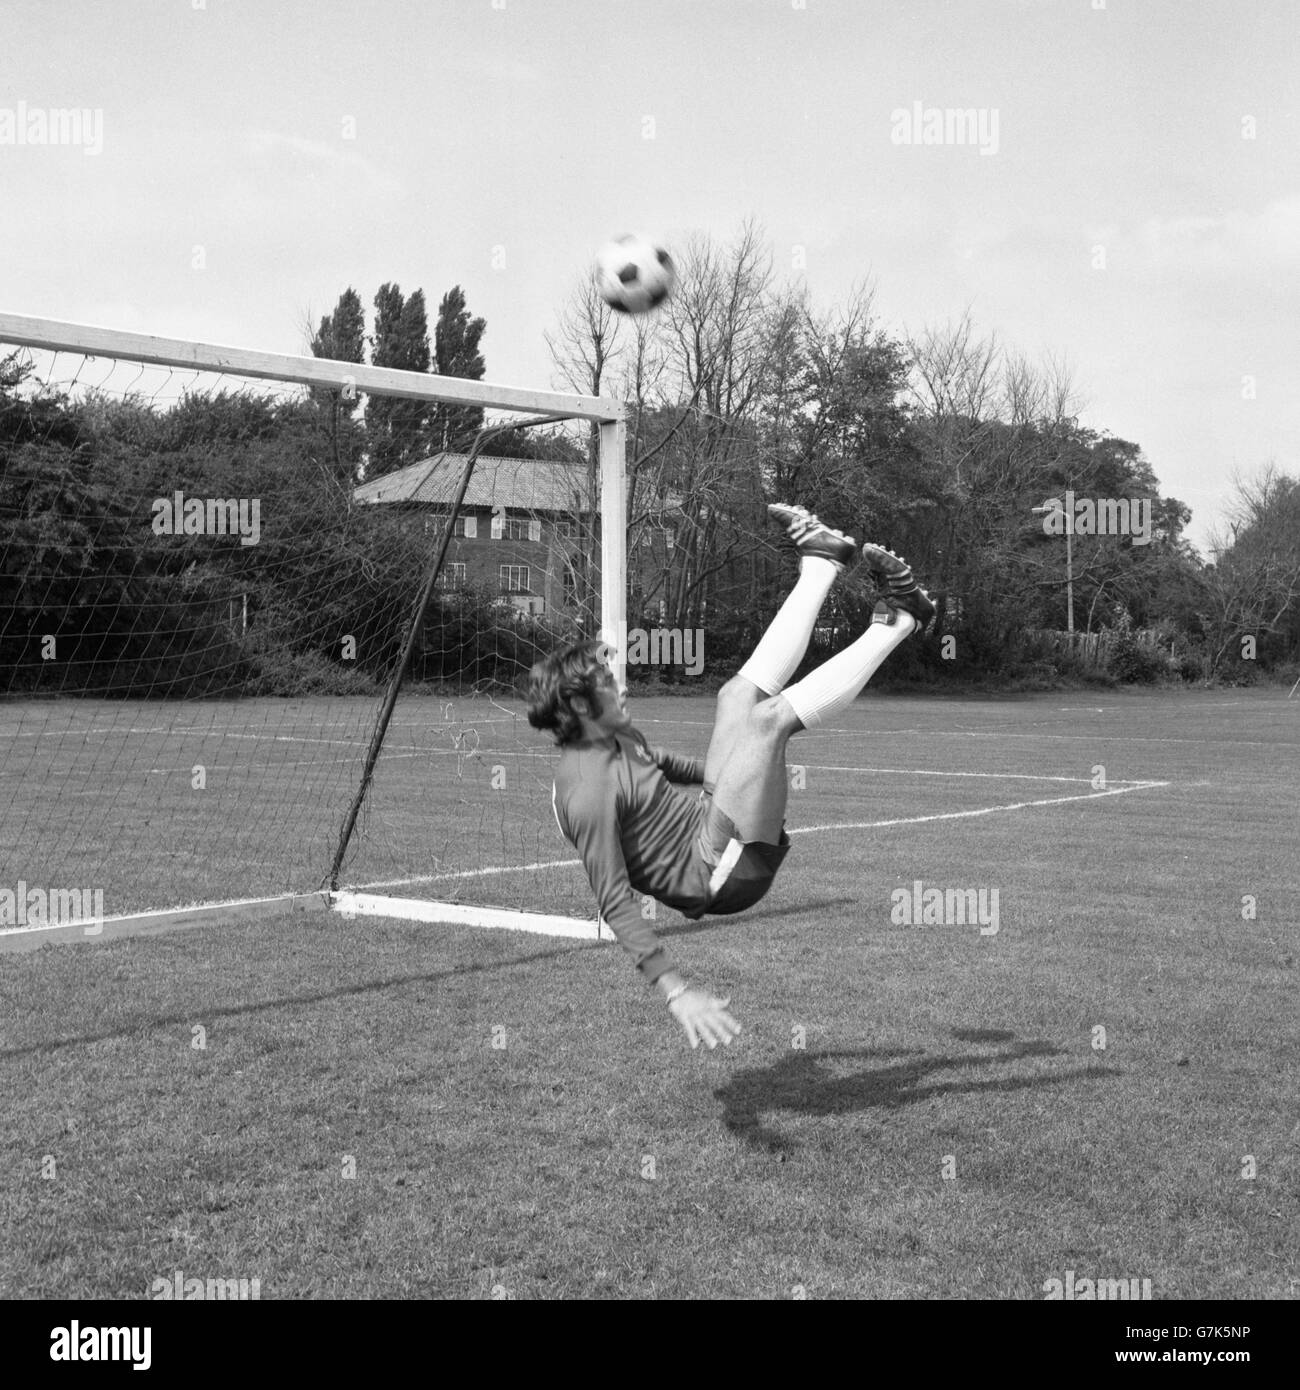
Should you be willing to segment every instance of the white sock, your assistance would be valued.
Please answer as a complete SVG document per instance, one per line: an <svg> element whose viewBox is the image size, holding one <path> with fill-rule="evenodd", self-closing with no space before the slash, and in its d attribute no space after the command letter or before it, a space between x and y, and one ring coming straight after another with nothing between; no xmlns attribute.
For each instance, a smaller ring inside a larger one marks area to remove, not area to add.
<svg viewBox="0 0 1300 1390"><path fill-rule="evenodd" d="M785 692L785 697L805 727L812 727L850 705L887 657L917 626L916 619L906 613L898 613L894 625L873 624L851 645L818 667Z"/></svg>
<svg viewBox="0 0 1300 1390"><path fill-rule="evenodd" d="M768 627L751 656L739 672L771 697L780 693L804 657L820 610L839 571L832 561L816 556L803 556L798 581Z"/></svg>

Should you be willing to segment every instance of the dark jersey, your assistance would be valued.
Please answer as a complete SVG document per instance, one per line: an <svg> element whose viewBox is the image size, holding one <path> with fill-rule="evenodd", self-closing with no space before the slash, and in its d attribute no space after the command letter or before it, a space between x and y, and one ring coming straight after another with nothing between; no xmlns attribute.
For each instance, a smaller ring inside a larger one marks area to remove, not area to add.
<svg viewBox="0 0 1300 1390"><path fill-rule="evenodd" d="M650 748L641 734L631 730L597 742L581 741L564 746L555 775L553 805L559 827L580 853L602 916L643 975L652 982L671 967L642 908L645 895L694 917L702 914L706 905L707 877L695 848L705 808L699 797L676 789L671 783L703 783L704 761Z"/></svg>

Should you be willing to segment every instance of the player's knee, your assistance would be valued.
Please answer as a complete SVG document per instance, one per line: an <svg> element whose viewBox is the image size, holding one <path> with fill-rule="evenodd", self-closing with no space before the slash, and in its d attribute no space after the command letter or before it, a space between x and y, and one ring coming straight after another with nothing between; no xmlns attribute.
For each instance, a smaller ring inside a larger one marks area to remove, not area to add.
<svg viewBox="0 0 1300 1390"><path fill-rule="evenodd" d="M791 706L782 694L759 700L750 712L749 723L754 732L765 739L777 740L786 738L800 726Z"/></svg>
<svg viewBox="0 0 1300 1390"><path fill-rule="evenodd" d="M718 692L716 699L716 706L718 715L731 715L744 714L765 698L763 692L749 680L740 676L735 676L725 682Z"/></svg>

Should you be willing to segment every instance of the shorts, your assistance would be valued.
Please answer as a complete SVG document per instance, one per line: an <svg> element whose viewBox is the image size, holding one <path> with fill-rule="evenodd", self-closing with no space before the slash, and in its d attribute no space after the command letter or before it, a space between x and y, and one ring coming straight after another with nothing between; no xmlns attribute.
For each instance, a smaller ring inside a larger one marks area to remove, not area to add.
<svg viewBox="0 0 1300 1390"><path fill-rule="evenodd" d="M778 844L743 841L735 824L715 803L710 789L706 788L699 797L705 806L696 846L707 880L707 903L703 913L725 915L744 911L765 896L790 847L789 838L783 827Z"/></svg>

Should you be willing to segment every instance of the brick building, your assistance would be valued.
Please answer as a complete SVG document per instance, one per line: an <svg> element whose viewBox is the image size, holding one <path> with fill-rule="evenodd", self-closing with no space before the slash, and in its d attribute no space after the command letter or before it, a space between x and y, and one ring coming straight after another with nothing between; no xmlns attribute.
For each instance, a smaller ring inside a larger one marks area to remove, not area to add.
<svg viewBox="0 0 1300 1390"><path fill-rule="evenodd" d="M536 616L570 613L580 604L586 568L598 569L600 522L591 505L587 469L584 465L533 459L478 457L446 559L440 587L448 591L471 589L496 593L520 612ZM466 455L444 452L356 486L353 496L358 503L398 507L433 542L440 532L463 473ZM664 526L642 528L629 546L628 570L635 607L652 606L673 561L673 532ZM584 537L594 537L594 555L584 556Z"/></svg>

